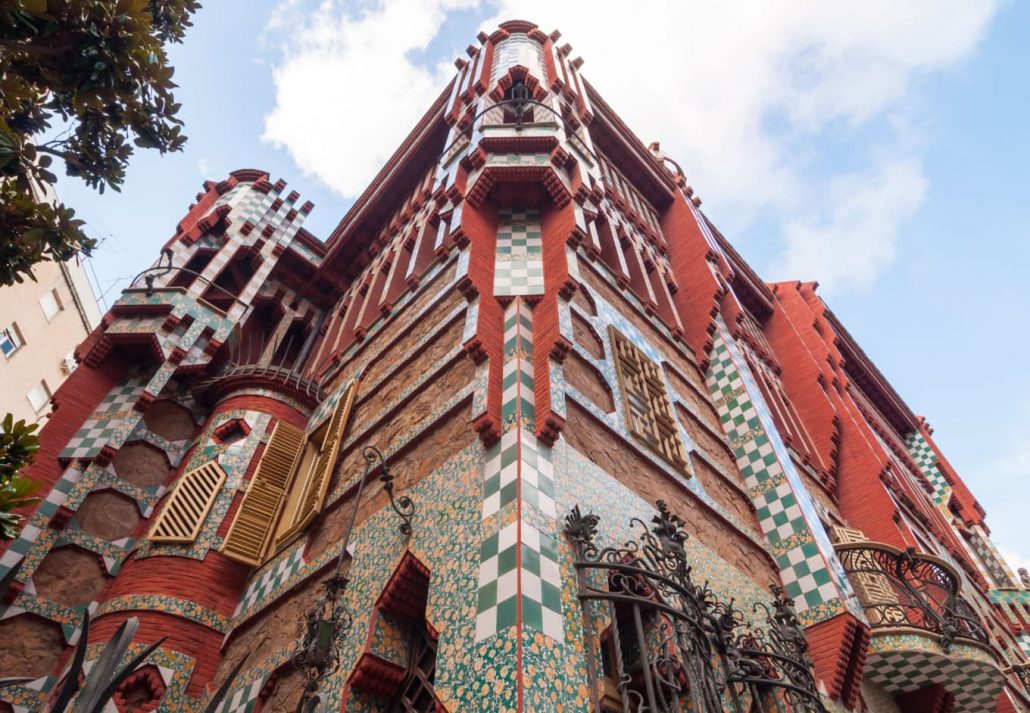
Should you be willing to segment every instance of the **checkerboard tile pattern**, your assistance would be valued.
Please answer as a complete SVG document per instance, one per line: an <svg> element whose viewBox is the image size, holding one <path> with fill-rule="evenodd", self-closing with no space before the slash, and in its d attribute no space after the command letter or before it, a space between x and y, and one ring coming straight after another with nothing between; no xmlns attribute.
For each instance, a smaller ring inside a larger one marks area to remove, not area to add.
<svg viewBox="0 0 1030 713"><path fill-rule="evenodd" d="M504 365L502 371L502 422L504 430L518 425L533 430L535 422L535 405L533 359L532 314L528 306L520 300L515 300L506 308L504 327Z"/></svg>
<svg viewBox="0 0 1030 713"><path fill-rule="evenodd" d="M539 213L535 210L501 210L498 217L499 223L496 248L494 290L495 296L535 295L544 294L544 284L541 230Z"/></svg>
<svg viewBox="0 0 1030 713"><path fill-rule="evenodd" d="M305 566L303 544L296 547L288 556L281 559L272 566L249 583L233 615L234 619L254 608L260 606L264 598L279 587Z"/></svg>
<svg viewBox="0 0 1030 713"><path fill-rule="evenodd" d="M787 594L793 598L805 624L815 623L843 611L842 599L853 600L842 572L832 572L826 563L832 559L832 547L824 534L822 546L813 529L820 526L810 497L797 476L792 480L786 470L794 467L773 439L778 437L757 388L724 331L720 330L716 335L706 380L745 482L745 486L753 500L761 529L771 546Z"/></svg>
<svg viewBox="0 0 1030 713"><path fill-rule="evenodd" d="M557 641L561 641L563 628L561 617L560 591L561 585L558 561L558 546L555 538L539 530L526 521L510 523L497 533L486 538L482 544L476 622L476 642L481 641L516 624L520 608L524 625L541 632Z"/></svg>
<svg viewBox="0 0 1030 713"><path fill-rule="evenodd" d="M143 392L149 378L147 374L138 373L130 376L121 384L112 389L99 405L91 416L68 442L59 457L63 460L86 459L95 457L106 444L113 442L120 446L119 437L127 437L135 425L133 406Z"/></svg>
<svg viewBox="0 0 1030 713"><path fill-rule="evenodd" d="M480 562L476 633L478 643L519 623L561 642L563 628L559 593L560 589L557 560L555 485L551 450L537 439L533 431L534 399L534 377L532 369L532 311L517 297L506 308L505 317L502 413L502 437L486 452L484 464L483 517L484 527Z"/></svg>
<svg viewBox="0 0 1030 713"><path fill-rule="evenodd" d="M26 556L36 543L42 531L42 527L57 511L67 498L69 493L82 477L82 471L75 466L67 468L61 477L40 505L29 523L24 526L16 539L0 558L0 579L4 576Z"/></svg>
<svg viewBox="0 0 1030 713"><path fill-rule="evenodd" d="M986 662L959 658L930 651L906 650L870 652L866 665L866 679L893 693L907 692L935 684L941 684L955 696L955 713L988 711L994 709L994 701L1004 686L1005 678L999 669Z"/></svg>
<svg viewBox="0 0 1030 713"><path fill-rule="evenodd" d="M934 499L939 504L947 503L951 493L951 488L937 466L937 457L921 432L915 431L906 440L906 445L910 454L923 475L930 483L934 490Z"/></svg>
<svg viewBox="0 0 1030 713"><path fill-rule="evenodd" d="M231 692L217 709L215 713L251 713L256 709L260 693L265 684L266 678L262 677Z"/></svg>

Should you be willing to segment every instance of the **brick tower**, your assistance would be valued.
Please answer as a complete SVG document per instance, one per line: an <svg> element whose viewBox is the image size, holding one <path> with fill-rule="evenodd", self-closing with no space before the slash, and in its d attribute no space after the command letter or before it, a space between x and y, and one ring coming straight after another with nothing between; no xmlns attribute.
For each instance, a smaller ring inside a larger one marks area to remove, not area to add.
<svg viewBox="0 0 1030 713"><path fill-rule="evenodd" d="M447 86L330 236L320 241L300 226L312 206L259 170L240 170L204 187L153 266L141 274L76 353L81 365L55 395L40 454L26 474L47 486L17 541L0 544L0 675L33 679L0 689L0 711L43 711L69 666L89 612L88 663L130 616L140 623L130 652L166 637L140 668L120 685L107 711L201 711L224 683L220 713L292 711L316 699L329 711L933 711L1030 711L1030 582L1012 574L991 543L982 508L937 448L927 422L915 416L808 283L764 283L709 221L676 161L639 141L583 77L571 47L528 22L512 21L478 37Z"/></svg>

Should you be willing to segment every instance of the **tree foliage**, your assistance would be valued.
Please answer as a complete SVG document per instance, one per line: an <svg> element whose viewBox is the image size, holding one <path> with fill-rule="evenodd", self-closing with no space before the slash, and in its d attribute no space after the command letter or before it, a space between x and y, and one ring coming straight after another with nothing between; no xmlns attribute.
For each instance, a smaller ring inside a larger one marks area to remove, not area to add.
<svg viewBox="0 0 1030 713"><path fill-rule="evenodd" d="M51 171L55 161L62 162L68 175L78 177L97 190L120 190L134 147L153 148L161 152L180 151L186 141L174 96L173 69L168 63L164 45L181 41L199 4L196 0L0 0L0 286L23 281L37 261L70 259L77 251L87 254L96 246L70 208L50 205L45 195L57 178Z"/></svg>
<svg viewBox="0 0 1030 713"><path fill-rule="evenodd" d="M9 540L15 537L22 517L12 511L18 508L33 504L38 501L33 495L39 488L39 484L20 476L19 471L32 461L39 448L38 438L35 432L39 424L27 424L23 419L15 422L12 414L7 414L0 424L0 539Z"/></svg>

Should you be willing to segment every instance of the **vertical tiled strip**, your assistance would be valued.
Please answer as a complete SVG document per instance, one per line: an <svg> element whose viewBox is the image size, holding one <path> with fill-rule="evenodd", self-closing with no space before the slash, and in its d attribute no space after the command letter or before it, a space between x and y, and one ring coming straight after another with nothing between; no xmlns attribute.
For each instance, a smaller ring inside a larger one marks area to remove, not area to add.
<svg viewBox="0 0 1030 713"><path fill-rule="evenodd" d="M924 477L929 481L934 491L933 496L935 502L939 505L946 505L951 493L951 487L947 482L943 474L937 467L937 456L920 431L914 431L906 440L907 449Z"/></svg>
<svg viewBox="0 0 1030 713"><path fill-rule="evenodd" d="M504 348L502 418L502 438L485 454L483 511L484 531L481 548L475 641L482 641L516 624L541 632L560 643L563 639L560 598L560 580L557 549L555 492L550 449L538 441L534 433L535 410L532 359L532 311L519 297L506 306L504 318Z"/></svg>
<svg viewBox="0 0 1030 713"><path fill-rule="evenodd" d="M542 239L539 213L535 210L518 210L506 209L499 212L495 266L494 296L538 295L544 293Z"/></svg>
<svg viewBox="0 0 1030 713"><path fill-rule="evenodd" d="M846 607L861 615L842 570L831 570L831 563L836 563L831 544L823 531L813 504L782 443L753 378L746 371L744 360L723 330L716 331L706 380L749 493L756 508L760 526L770 544L788 595L794 599L803 624L810 625L844 612Z"/></svg>

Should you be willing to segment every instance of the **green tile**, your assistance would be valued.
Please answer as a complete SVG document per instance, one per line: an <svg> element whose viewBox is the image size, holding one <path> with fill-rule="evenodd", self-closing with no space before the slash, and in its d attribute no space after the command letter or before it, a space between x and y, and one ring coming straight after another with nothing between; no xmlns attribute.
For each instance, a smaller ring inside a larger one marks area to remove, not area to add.
<svg viewBox="0 0 1030 713"><path fill-rule="evenodd" d="M497 605L497 632L501 631L515 625L517 620L517 616L516 597L511 597Z"/></svg>

